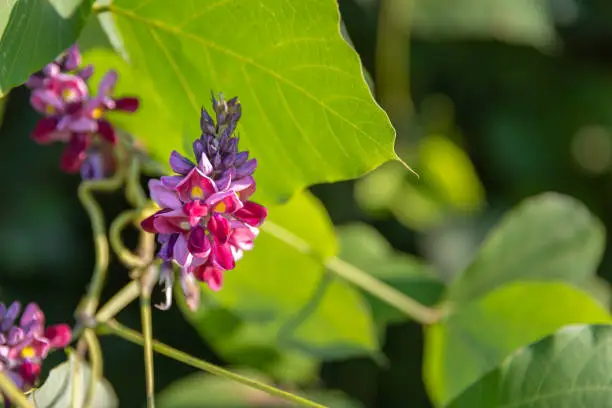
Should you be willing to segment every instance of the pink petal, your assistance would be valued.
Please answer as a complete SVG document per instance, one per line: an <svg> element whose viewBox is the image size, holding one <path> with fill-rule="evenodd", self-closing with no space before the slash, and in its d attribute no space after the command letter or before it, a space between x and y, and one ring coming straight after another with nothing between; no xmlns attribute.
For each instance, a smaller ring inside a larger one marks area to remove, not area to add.
<svg viewBox="0 0 612 408"><path fill-rule="evenodd" d="M42 118L38 121L34 130L31 135L34 140L39 143L44 144L49 143L53 141L53 135L55 130L58 123L57 117L51 117L47 118Z"/></svg>
<svg viewBox="0 0 612 408"><path fill-rule="evenodd" d="M98 120L97 125L98 129L98 133L106 140L110 143L114 145L116 143L117 139L114 128L108 121L104 120Z"/></svg>
<svg viewBox="0 0 612 408"><path fill-rule="evenodd" d="M49 341L52 348L62 348L69 344L71 340L71 331L70 327L66 324L58 324L47 327L44 335Z"/></svg>
<svg viewBox="0 0 612 408"><path fill-rule="evenodd" d="M188 246L189 252L196 257L204 259L208 258L208 257L211 252L211 245L209 240L203 227L199 226L192 230L189 237Z"/></svg>
<svg viewBox="0 0 612 408"><path fill-rule="evenodd" d="M198 167L194 167L182 181L177 185L176 189L182 201L186 202L192 199L205 199L216 192L216 187L214 182L210 178L203 174Z"/></svg>
<svg viewBox="0 0 612 408"><path fill-rule="evenodd" d="M226 218L219 214L213 214L207 223L207 227L210 232L220 244L225 244L228 240L230 232L230 223Z"/></svg>
<svg viewBox="0 0 612 408"><path fill-rule="evenodd" d="M187 216L184 213L182 209L176 209L161 213L161 211L157 213L158 215L154 218L153 223L154 228L157 233L170 234L179 232L183 233L189 228Z"/></svg>
<svg viewBox="0 0 612 408"><path fill-rule="evenodd" d="M244 206L235 192L230 190L231 191L225 191L213 194L206 200L206 204L215 212L222 213L233 213Z"/></svg>
<svg viewBox="0 0 612 408"><path fill-rule="evenodd" d="M208 207L204 203L202 200L193 200L184 205L183 210L189 218L189 222L192 227L199 223L202 217L208 215L209 211Z"/></svg>
<svg viewBox="0 0 612 408"><path fill-rule="evenodd" d="M222 244L219 242L215 242L212 246L212 251L213 261L215 265L225 270L229 270L235 268L235 261L229 244Z"/></svg>
<svg viewBox="0 0 612 408"><path fill-rule="evenodd" d="M86 157L86 150L89 144L89 139L86 135L78 134L72 137L62 155L61 162L61 167L65 172L72 173L79 171L81 165Z"/></svg>
<svg viewBox="0 0 612 408"><path fill-rule="evenodd" d="M115 110L119 110L129 112L135 112L139 107L139 99L134 97L123 97L125 98L120 98L116 100L115 101Z"/></svg>
<svg viewBox="0 0 612 408"><path fill-rule="evenodd" d="M242 208L235 212L234 216L245 223L251 226L256 227L260 226L264 221L267 216L267 210L265 207L251 201L247 201Z"/></svg>
<svg viewBox="0 0 612 408"><path fill-rule="evenodd" d="M160 207L165 208L177 209L182 207L182 203L178 197L175 191L169 189L159 180L155 179L151 179L148 184L151 198L157 203Z"/></svg>
<svg viewBox="0 0 612 408"><path fill-rule="evenodd" d="M189 252L188 245L187 241L184 234L180 234L175 244L173 252L174 257L178 264L184 267L189 267L193 260L193 255Z"/></svg>
<svg viewBox="0 0 612 408"><path fill-rule="evenodd" d="M223 273L224 271L208 264L195 268L194 275L196 279L206 282L210 288L214 291L220 290L223 282Z"/></svg>

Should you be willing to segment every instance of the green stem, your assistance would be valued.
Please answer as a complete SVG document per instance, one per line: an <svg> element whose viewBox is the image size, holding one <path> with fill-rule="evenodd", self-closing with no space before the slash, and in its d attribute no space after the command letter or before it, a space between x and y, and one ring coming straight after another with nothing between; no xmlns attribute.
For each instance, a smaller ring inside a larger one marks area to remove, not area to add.
<svg viewBox="0 0 612 408"><path fill-rule="evenodd" d="M143 345L144 353L145 371L146 383L147 405L148 408L155 408L155 401L154 397L155 393L154 368L153 350L152 341L152 327L151 304L150 295L143 290L140 298L141 318L141 322L144 340Z"/></svg>
<svg viewBox="0 0 612 408"><path fill-rule="evenodd" d="M15 384L11 380L10 378L0 371L0 389L2 393L11 403L16 404L20 408L34 408L32 404Z"/></svg>
<svg viewBox="0 0 612 408"><path fill-rule="evenodd" d="M196 358L183 352L164 344L154 340L152 345L154 350L158 353L204 371L245 385L301 406L319 408L325 408L325 406L290 393L248 378L234 373L212 364ZM141 334L120 324L115 320L111 320L105 325L107 330L116 335L126 340L139 345L143 345L144 340Z"/></svg>
<svg viewBox="0 0 612 408"><path fill-rule="evenodd" d="M284 228L267 220L262 229L266 232L303 253L311 256L320 261L332 272L391 306L397 309L416 321L425 324L433 324L439 320L440 314L436 309L430 308L409 297L387 284L375 278L366 272L336 257L333 257L323 260L310 245L308 242Z"/></svg>
<svg viewBox="0 0 612 408"><path fill-rule="evenodd" d="M105 230L105 224L103 212L93 195L93 191L105 191L107 192L117 190L122 184L124 177L121 162L114 177L108 179L82 182L78 190L78 196L83 206L86 210L90 218L93 232L93 237L95 246L96 260L92 277L87 294L77 309L77 316L87 318L92 316L97 308L106 277L109 260L109 252L108 241Z"/></svg>
<svg viewBox="0 0 612 408"><path fill-rule="evenodd" d="M111 319L139 296L140 290L138 281L131 281L119 291L103 306L99 310L94 319L99 323L104 323Z"/></svg>
<svg viewBox="0 0 612 408"><path fill-rule="evenodd" d="M141 164L138 158L133 155L128 172L126 186L126 198L131 205L137 208L142 208L146 206L147 202L147 196L140 184Z"/></svg>
<svg viewBox="0 0 612 408"><path fill-rule="evenodd" d="M133 268L142 268L146 265L143 260L124 245L121 236L124 229L139 218L141 211L137 209L123 211L112 223L110 227L109 234L110 243L113 250L120 260L126 267Z"/></svg>
<svg viewBox="0 0 612 408"><path fill-rule="evenodd" d="M85 329L83 336L87 344L90 364L92 372L88 389L87 395L84 406L86 408L92 407L93 402L96 389L96 385L103 377L103 361L101 349L98 339L93 329Z"/></svg>
<svg viewBox="0 0 612 408"><path fill-rule="evenodd" d="M94 3L92 6L92 12L99 14L105 12L110 12L111 10L110 5L103 5Z"/></svg>

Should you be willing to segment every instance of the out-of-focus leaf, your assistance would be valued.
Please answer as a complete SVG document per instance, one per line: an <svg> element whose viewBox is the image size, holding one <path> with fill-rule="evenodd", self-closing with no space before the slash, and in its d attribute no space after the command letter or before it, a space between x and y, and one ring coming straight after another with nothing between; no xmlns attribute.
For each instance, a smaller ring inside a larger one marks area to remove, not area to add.
<svg viewBox="0 0 612 408"><path fill-rule="evenodd" d="M491 233L483 245L477 258L465 272L449 287L448 298L455 304L468 302L508 282L523 280L562 280L579 285L594 275L604 250L604 228L582 203L572 198L554 193L547 193L526 200L516 208L509 212Z"/></svg>
<svg viewBox="0 0 612 408"><path fill-rule="evenodd" d="M398 7L397 14L404 22L408 22L408 16L412 17L407 26L418 35L434 40L447 39L455 40L460 39L497 39L505 42L529 45L540 48L549 48L556 45L557 39L552 12L547 1L543 0L514 0L510 2L505 0L455 0L451 8L446 0L416 0L411 4L395 1Z"/></svg>
<svg viewBox="0 0 612 408"><path fill-rule="evenodd" d="M434 305L440 297L444 288L431 269L417 259L406 254L401 254L393 250L389 243L374 228L364 224L354 224L338 228L338 236L340 240L340 258L358 267L397 289L408 296L428 306ZM370 303L374 320L383 325L388 323L402 321L408 319L405 315L378 299L368 294L365 294Z"/></svg>
<svg viewBox="0 0 612 408"><path fill-rule="evenodd" d="M464 212L472 212L479 209L483 202L484 196L484 191L470 159L467 154L447 137L439 134L429 134L419 142L419 170L423 183L427 184L438 198L446 205L457 211Z"/></svg>
<svg viewBox="0 0 612 408"><path fill-rule="evenodd" d="M247 149L260 161L257 175L259 200L267 204L288 199L293 194L310 184L355 178L396 157L393 150L394 132L386 115L374 101L364 80L358 56L340 35L337 3L331 0L300 2L289 0L264 0L254 5L236 1L217 3L183 2L178 8L164 0L117 0L110 5L131 62L139 69L140 75L148 76L168 106L172 106L172 124L191 139L200 135L199 123L200 107L209 105L211 91L224 93L227 97L238 96L243 104L243 115L238 128L242 147ZM170 136L159 133L146 135L146 143L153 154L164 161L173 149L185 150Z"/></svg>
<svg viewBox="0 0 612 408"><path fill-rule="evenodd" d="M0 97L13 87L25 82L30 74L42 68L75 42L91 9L92 0L6 0L0 4Z"/></svg>
<svg viewBox="0 0 612 408"><path fill-rule="evenodd" d="M70 355L69 360L52 369L47 379L42 386L31 394L30 398L37 408L59 408L74 407L83 408L86 399L92 373L91 369L87 363L78 359L74 353ZM113 408L119 406L119 402L110 384L104 379L95 383L95 391L92 403L90 408ZM73 391L76 382L76 405L72 405Z"/></svg>
<svg viewBox="0 0 612 408"><path fill-rule="evenodd" d="M450 216L457 214L469 214L480 210L484 201L483 187L467 154L447 137L441 134L429 134L420 141L418 147L418 170L421 177L417 179L411 176L397 163L389 163L369 174L357 182L355 192L357 201L365 209L378 215L390 212L403 224L410 228L418 230L427 230L440 225Z"/></svg>
<svg viewBox="0 0 612 408"><path fill-rule="evenodd" d="M609 373L612 366L612 325L571 325L563 328L554 334L536 343L515 352L499 367L482 378L469 388L450 404L448 408L503 407L551 407L560 408L589 407L607 407L612 399L612 390Z"/></svg>
<svg viewBox="0 0 612 408"><path fill-rule="evenodd" d="M259 390L222 378L206 374L194 374L175 382L163 390L157 398L157 405L161 408L219 408L282 407L290 406L290 403L277 397L269 395ZM328 391L303 392L288 390L308 399L333 408L359 408L360 404L352 401L340 393ZM234 371L263 383L270 383L269 379L259 373L250 371Z"/></svg>
<svg viewBox="0 0 612 408"><path fill-rule="evenodd" d="M564 325L578 323L610 323L612 319L606 310L587 294L562 283L516 282L503 286L468 304L464 304L462 308L448 316L437 324L427 328L426 337L424 372L426 384L432 399L439 405L446 404L485 374L499 364L514 350L537 340L555 331Z"/></svg>
<svg viewBox="0 0 612 408"><path fill-rule="evenodd" d="M322 260L335 255L337 247L331 224L323 207L314 197L304 192L291 199L287 204L269 208L269 218L256 242L254 250L248 252L238 263L236 269L227 273L223 289L215 294L204 288L207 298L249 323L247 328L263 338L269 344L277 345L281 349L302 350L312 357L328 359L343 358L358 355L371 355L377 352L378 348L375 326L366 301L357 290L326 273ZM186 310L188 319L201 331L208 331L204 322ZM307 251L296 249L303 245L310 247Z"/></svg>

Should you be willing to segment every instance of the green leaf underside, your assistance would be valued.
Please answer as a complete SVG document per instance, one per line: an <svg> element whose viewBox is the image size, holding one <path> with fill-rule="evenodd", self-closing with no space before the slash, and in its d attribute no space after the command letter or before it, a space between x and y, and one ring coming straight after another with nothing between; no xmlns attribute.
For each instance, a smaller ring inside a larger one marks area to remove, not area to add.
<svg viewBox="0 0 612 408"><path fill-rule="evenodd" d="M341 249L339 257L367 272L410 297L428 306L432 306L439 300L444 288L443 284L436 278L432 270L423 263L412 256L395 252L391 246L376 229L366 224L355 223L350 225L340 227L337 231ZM383 324L408 320L407 316L383 301L368 294L364 293L370 304L374 318L378 323Z"/></svg>
<svg viewBox="0 0 612 408"><path fill-rule="evenodd" d="M448 298L456 305L470 301L506 283L521 280L543 281L548 280L562 280L581 286L588 286L588 282L594 276L604 250L605 240L605 232L601 222L594 217L583 204L572 198L554 193L546 193L526 200L516 208L510 211L491 233L482 246L476 259L458 279L449 286Z"/></svg>
<svg viewBox="0 0 612 408"><path fill-rule="evenodd" d="M92 0L9 0L0 5L0 96L7 93L11 88L25 82L30 75L54 59L75 42L90 12Z"/></svg>
<svg viewBox="0 0 612 408"><path fill-rule="evenodd" d="M609 323L611 319L607 311L598 303L585 293L563 283L516 282L506 285L471 303L466 305L437 324L428 328L426 334L425 360L424 371L430 395L434 401L440 404L447 403L489 371L499 364L514 350L542 338L567 324L584 323Z"/></svg>
<svg viewBox="0 0 612 408"><path fill-rule="evenodd" d="M224 347L238 349L241 345L240 339L249 339L246 343L274 345L284 352L289 351L305 357L328 360L359 355L371 355L377 352L378 346L375 326L367 303L358 290L326 272L322 260L335 255L336 245L331 223L320 203L311 195L304 193L294 196L286 205L270 207L269 218L256 241L256 250L246 252L243 259L238 262L236 269L226 273L223 289L213 294L207 287L203 287L204 294L210 301L234 314L244 321L234 336L237 340L235 345ZM207 321L206 314L186 313L188 318L209 341L215 330ZM303 253L290 243L292 239L307 244L315 254Z"/></svg>
<svg viewBox="0 0 612 408"><path fill-rule="evenodd" d="M612 327L608 325L575 325L565 327L553 335L514 353L501 366L489 373L469 388L450 404L449 408L495 407L502 408L543 408L608 407L612 398L612 386L610 382L610 372L612 368Z"/></svg>
<svg viewBox="0 0 612 408"><path fill-rule="evenodd" d="M376 105L363 78L358 56L340 36L338 6L331 0L300 2L288 0L264 0L255 5L233 0L186 3L174 8L166 0L119 0L110 5L131 61L141 74L151 78L167 106L171 107L175 131L170 135L158 132L141 136L155 156L165 161L172 149L182 149L180 138L192 140L199 135L199 112L201 106L209 107L211 91L224 93L227 97L238 96L243 104L243 116L240 122L241 147L248 149L259 162L257 173L259 200L266 204L287 199L294 193L307 185L357 177L386 161L396 157L393 151L394 132L385 113Z"/></svg>
<svg viewBox="0 0 612 408"><path fill-rule="evenodd" d="M64 408L72 406L73 390L76 381L78 381L76 389L76 394L77 406L82 407L86 399L92 373L88 363L77 359L76 355L73 353L69 356L69 360L52 369L49 376L41 387L33 392L30 397L36 408ZM91 408L117 408L119 404L116 394L110 384L104 378L102 380L95 383L96 390L91 404Z"/></svg>

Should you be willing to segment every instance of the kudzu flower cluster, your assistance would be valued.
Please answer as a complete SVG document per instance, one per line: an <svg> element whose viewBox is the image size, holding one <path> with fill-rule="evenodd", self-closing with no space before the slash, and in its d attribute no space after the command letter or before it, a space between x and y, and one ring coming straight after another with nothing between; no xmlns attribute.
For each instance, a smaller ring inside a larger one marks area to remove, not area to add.
<svg viewBox="0 0 612 408"><path fill-rule="evenodd" d="M44 144L59 141L67 144L61 160L61 168L68 173L80 172L84 179L95 179L104 177L103 161L98 144L103 140L113 145L117 142L117 137L113 126L105 117L106 112L115 110L133 112L138 109L139 101L136 97L113 98L113 91L118 78L117 73L111 70L106 73L99 83L97 95L90 96L87 84L95 69L90 65L80 69L81 57L78 47L75 45L55 61L48 64L40 71L31 76L25 85L31 89L31 106L45 116L38 122L32 134L33 139L39 143ZM95 135L99 135L101 140L96 140Z"/></svg>
<svg viewBox="0 0 612 408"><path fill-rule="evenodd" d="M239 150L236 128L242 112L238 98L228 99L212 97L215 119L203 108L200 120L201 134L193 143L193 161L174 150L168 159L174 174L149 181L150 197L161 208L140 223L144 231L156 234L160 246L157 256L163 261L160 270L160 282L164 287L166 298L159 308L166 309L171 306L175 264L180 267L179 281L189 307L193 310L199 306L200 282L204 282L215 292L221 288L225 272L234 269L244 252L252 249L260 227L267 216L267 208L250 200L256 189L254 175L258 160L249 157L249 152ZM67 144L61 160L61 169L71 173L80 172L84 179L98 179L106 177L100 146L102 142L112 147L117 143L118 135L105 114L113 110L136 112L140 101L135 97L113 98L113 91L119 75L111 69L100 80L97 95L91 97L87 84L93 73L94 66L81 67L81 55L76 45L28 79L26 86L31 89L31 105L43 115L31 135L37 143L63 142ZM16 325L21 305L15 302L7 308L0 303L0 371L9 376L19 388L25 391L33 387L39 378L42 363L50 350L65 347L71 340L71 329L65 324L45 327L44 313L34 303L28 304Z"/></svg>
<svg viewBox="0 0 612 408"><path fill-rule="evenodd" d="M151 198L162 208L141 223L142 228L146 231L158 234L158 240L161 244L158 256L166 262L161 278L166 286L166 301L160 308L166 308L170 305L173 276L170 264L174 262L180 266L180 281L190 308L197 309L199 292L193 290L195 280L206 282L211 289L218 290L222 287L224 272L233 269L245 250L250 250L259 232L258 228L264 221L267 215L267 209L249 199L257 188L253 175L257 165L256 159L249 159L248 151L238 151L238 138L234 133L241 114L241 106L236 97L226 102L222 97L218 100L213 97L213 108L216 115L216 123L206 110L202 109L200 123L202 134L193 144L194 162L175 151L170 155L170 165L175 175L162 177L158 180L150 180L149 185Z"/></svg>
<svg viewBox="0 0 612 408"><path fill-rule="evenodd" d="M0 370L6 374L21 390L27 391L35 385L40 375L42 364L50 350L64 347L71 341L71 330L67 324L59 324L45 327L45 316L36 304L31 303L26 306L17 324L21 308L20 302L13 302L8 308L0 302Z"/></svg>

